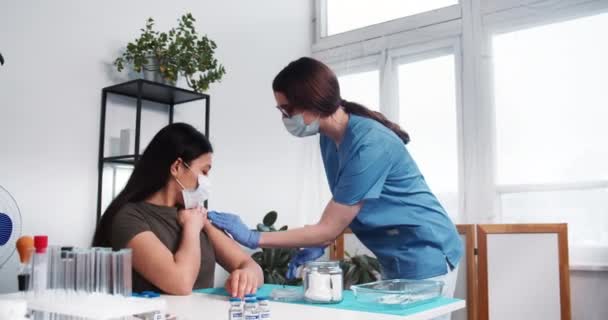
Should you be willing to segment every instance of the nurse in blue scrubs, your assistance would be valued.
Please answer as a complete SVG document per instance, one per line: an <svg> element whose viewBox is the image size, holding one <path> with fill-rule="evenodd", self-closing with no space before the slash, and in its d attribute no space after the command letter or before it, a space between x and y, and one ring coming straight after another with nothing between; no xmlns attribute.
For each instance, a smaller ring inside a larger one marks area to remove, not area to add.
<svg viewBox="0 0 608 320"><path fill-rule="evenodd" d="M463 253L463 247L455 226L429 187L406 146L410 136L397 125L387 120L381 113L372 111L361 105L342 99L338 82L334 73L325 64L310 58L300 58L286 66L273 80L273 89L279 114L287 130L296 137L304 137L320 134L320 147L326 174L333 198L328 203L320 219L316 224L281 232L263 233L252 230L235 214L210 211L208 215L212 222L232 235L236 241L250 248L267 247L281 247L304 248L293 260L289 268L292 273L298 265L322 255L323 249L349 227L361 242L376 255L382 267L383 277L389 279L440 279L446 282L444 296L453 296L456 279L456 268Z"/></svg>

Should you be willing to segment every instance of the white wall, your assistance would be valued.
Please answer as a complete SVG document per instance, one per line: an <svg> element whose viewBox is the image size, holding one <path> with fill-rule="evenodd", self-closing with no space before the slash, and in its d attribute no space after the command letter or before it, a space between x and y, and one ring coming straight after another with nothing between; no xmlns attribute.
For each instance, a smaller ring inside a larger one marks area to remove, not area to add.
<svg viewBox="0 0 608 320"><path fill-rule="evenodd" d="M603 320L608 319L608 271L571 271L571 293L572 315L572 320Z"/></svg>
<svg viewBox="0 0 608 320"><path fill-rule="evenodd" d="M304 224L300 197L301 189L295 182L305 175L298 170L305 158L303 144L310 148L310 141L297 140L286 134L274 105L271 89L272 78L286 64L297 57L310 54L312 1L214 1L208 0L152 1L139 0L135 1L24 1L4 1L0 10L0 49L7 62L0 70L0 184L11 192L21 208L24 234L49 234L51 244L89 245L95 221L100 95L101 88L127 79L126 75L117 75L110 64L126 43L137 36L147 17L152 16L157 20L158 29L165 30L176 24L176 19L185 12L191 12L198 19L196 27L218 43L218 57L228 71L222 83L213 85L209 92L212 97L211 139L216 150L213 173L214 192L211 202L212 207L241 213L247 223L254 225L267 210L276 209L280 214L279 223ZM0 293L16 289L15 272L18 260L14 257L0 272ZM156 127L144 125L144 130L152 135L162 124L155 120ZM125 105L123 100L112 98L113 105ZM161 119L157 111L154 119Z"/></svg>

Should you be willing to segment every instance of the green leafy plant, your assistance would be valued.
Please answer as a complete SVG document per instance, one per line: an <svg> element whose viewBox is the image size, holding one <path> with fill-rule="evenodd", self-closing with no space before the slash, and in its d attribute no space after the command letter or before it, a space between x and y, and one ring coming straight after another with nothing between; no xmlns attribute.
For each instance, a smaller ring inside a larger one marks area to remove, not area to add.
<svg viewBox="0 0 608 320"><path fill-rule="evenodd" d="M286 279L286 275L289 262L293 256L297 253L298 249L270 248L263 248L262 251L255 252L252 256L253 260L261 266L264 276L264 283L270 284L291 285L301 285L301 279L294 279L292 280ZM261 232L272 232L289 230L286 225L277 230L274 225L278 217L277 211L269 211L264 217L262 223L257 224L257 230Z"/></svg>
<svg viewBox="0 0 608 320"><path fill-rule="evenodd" d="M379 280L381 279L380 270L380 264L376 258L366 255L358 255L352 256L345 252L346 258L340 262L340 267L342 268L344 276L343 279L345 289L349 289L352 285L368 283Z"/></svg>
<svg viewBox="0 0 608 320"><path fill-rule="evenodd" d="M187 13L178 20L178 26L166 32L161 32L154 30L154 20L150 17L146 23L145 28L141 28L142 34L132 42L128 43L125 52L115 60L114 64L119 72L123 70L126 64L131 64L134 71L139 72L143 70L158 72L165 79L171 82L176 82L179 75L184 76L189 87L198 92L207 90L210 84L221 80L226 72L224 67L214 57L217 44L206 36L199 35L194 25L196 21L192 14Z"/></svg>

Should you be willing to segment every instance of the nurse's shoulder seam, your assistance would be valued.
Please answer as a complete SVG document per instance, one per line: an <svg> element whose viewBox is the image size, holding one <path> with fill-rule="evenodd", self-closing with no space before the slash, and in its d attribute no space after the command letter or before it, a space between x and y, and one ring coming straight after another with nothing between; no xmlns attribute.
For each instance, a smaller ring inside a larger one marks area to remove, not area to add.
<svg viewBox="0 0 608 320"><path fill-rule="evenodd" d="M399 145L404 145L400 138L391 130L379 122L373 119L356 116L362 119L354 123L353 130L362 128L367 129L355 134L354 141L359 147L366 145L372 145L376 146L381 145L385 146L391 144L396 143Z"/></svg>

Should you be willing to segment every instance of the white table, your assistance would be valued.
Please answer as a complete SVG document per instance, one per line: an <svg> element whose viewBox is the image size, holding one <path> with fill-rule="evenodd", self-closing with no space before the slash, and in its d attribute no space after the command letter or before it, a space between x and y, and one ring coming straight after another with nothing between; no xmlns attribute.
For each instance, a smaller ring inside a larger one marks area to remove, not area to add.
<svg viewBox="0 0 608 320"><path fill-rule="evenodd" d="M367 320L371 319L378 320L428 320L461 309L465 308L465 301L459 300L453 303L408 316L400 316L332 309L309 305L303 305L283 303L270 301L271 315L273 320ZM228 319L228 311L229 305L227 301L227 297L198 293L194 293L189 296L161 296L166 300L169 313L177 315L178 319L191 320L211 319L216 320Z"/></svg>

